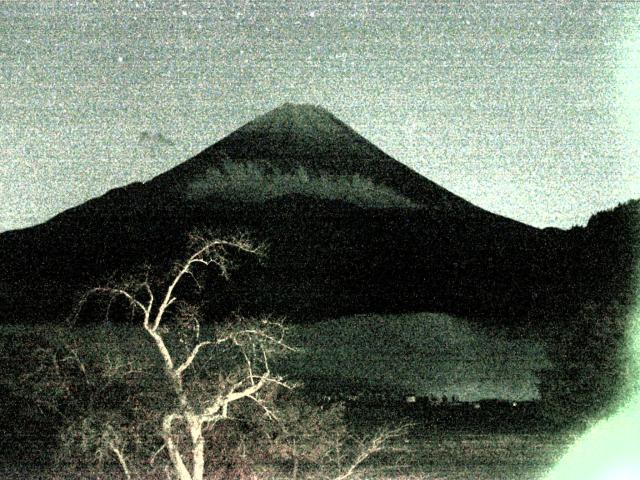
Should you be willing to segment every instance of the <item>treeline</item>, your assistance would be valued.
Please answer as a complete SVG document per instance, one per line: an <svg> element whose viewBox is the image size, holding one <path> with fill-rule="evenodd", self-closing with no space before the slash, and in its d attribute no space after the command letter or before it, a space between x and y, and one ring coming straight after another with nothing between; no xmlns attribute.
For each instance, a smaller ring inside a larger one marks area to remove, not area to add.
<svg viewBox="0 0 640 480"><path fill-rule="evenodd" d="M631 324L634 320L634 309L638 296L638 269L640 258L640 200L633 200L593 216L585 228L575 227L560 240L558 249L550 258L550 268L554 277L543 297L536 307L534 321L543 327L548 341L550 357L555 366L555 371L543 373L541 387L548 414L562 423L578 421L608 413L624 400L629 393L628 388L632 381L630 341Z"/></svg>

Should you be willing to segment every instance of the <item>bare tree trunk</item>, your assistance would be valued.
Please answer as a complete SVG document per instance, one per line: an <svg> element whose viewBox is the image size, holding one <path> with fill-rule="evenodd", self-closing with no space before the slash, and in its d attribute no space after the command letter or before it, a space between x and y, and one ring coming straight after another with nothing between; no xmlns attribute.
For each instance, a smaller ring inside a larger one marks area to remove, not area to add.
<svg viewBox="0 0 640 480"><path fill-rule="evenodd" d="M193 470L192 480L202 480L204 472L204 438L202 434L202 420L196 415L190 415L188 418L189 427L192 444Z"/></svg>
<svg viewBox="0 0 640 480"><path fill-rule="evenodd" d="M175 445L173 437L172 426L173 421L176 417L174 413L166 416L163 421L163 438L171 461L175 471L178 476L179 480L193 480L193 479L184 462L177 446Z"/></svg>

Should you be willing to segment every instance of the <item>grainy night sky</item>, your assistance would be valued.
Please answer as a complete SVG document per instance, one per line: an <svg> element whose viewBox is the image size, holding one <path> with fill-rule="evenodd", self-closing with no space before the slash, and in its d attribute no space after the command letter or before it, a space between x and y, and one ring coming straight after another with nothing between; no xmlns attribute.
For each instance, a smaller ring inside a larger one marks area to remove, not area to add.
<svg viewBox="0 0 640 480"><path fill-rule="evenodd" d="M33 224L117 186L150 178L185 160L257 115L288 101L322 105L395 158L448 189L487 209L534 225L567 227L585 222L591 213L640 195L640 4L633 2L360 2L267 1L203 2L3 0L0 9L0 231Z"/></svg>

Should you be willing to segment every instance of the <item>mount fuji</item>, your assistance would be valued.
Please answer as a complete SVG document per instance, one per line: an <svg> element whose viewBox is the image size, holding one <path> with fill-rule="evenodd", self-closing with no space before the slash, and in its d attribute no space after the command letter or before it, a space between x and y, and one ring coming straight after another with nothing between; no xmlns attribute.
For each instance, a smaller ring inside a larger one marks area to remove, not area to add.
<svg viewBox="0 0 640 480"><path fill-rule="evenodd" d="M301 321L353 313L435 311L514 321L526 317L537 293L547 289L560 230L541 230L489 212L471 204L390 157L322 107L285 104L253 120L185 162L147 182L127 185L66 211L38 226L0 234L0 309L5 322L58 322L72 307L74 294L107 278L125 276L145 265L164 269L185 254L188 232L205 229L225 236L241 231L268 246L265 262L244 262L231 283L216 285L219 299L211 301L210 311L280 312Z"/></svg>

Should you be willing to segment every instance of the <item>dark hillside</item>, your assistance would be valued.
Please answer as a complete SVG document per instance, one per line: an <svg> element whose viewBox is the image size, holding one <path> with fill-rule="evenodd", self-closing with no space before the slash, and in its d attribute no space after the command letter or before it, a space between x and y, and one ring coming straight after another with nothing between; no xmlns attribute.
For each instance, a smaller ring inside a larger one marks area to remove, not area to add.
<svg viewBox="0 0 640 480"><path fill-rule="evenodd" d="M545 331L550 358L556 370L542 374L541 392L549 405L547 409L556 420L565 422L586 416L597 417L610 413L612 408L624 395L625 384L631 379L626 377L631 371L628 367L631 353L628 349L629 335L638 299L638 268L640 264L640 201L634 200L593 216L585 228L576 228L557 235L556 248L549 257L549 275L545 284L544 294L540 298L532 315L533 323Z"/></svg>
<svg viewBox="0 0 640 480"><path fill-rule="evenodd" d="M3 251L13 253L5 256L4 266L11 265L11 282L5 282L5 290L14 300L4 316L36 321L52 321L62 312L69 311L70 293L75 290L89 287L112 272L123 274L142 264L166 265L166 261L184 256L186 235L194 229L208 228L225 233L243 231L268 245L268 256L263 265L247 265L245 271L236 273L226 295L229 305L255 311L273 311L304 318L360 312L394 312L424 310L441 310L467 314L519 316L528 309L531 301L528 285L533 281L531 265L545 245L519 230L497 230L468 218L444 219L419 209L364 208L340 202L297 196L282 197L259 204L227 203L213 199L194 205L174 205L161 211L150 205L130 210L113 203L116 198L126 204L138 187L134 186L128 190L110 194L101 200L111 208L95 211L96 201L32 229L10 233L2 237Z"/></svg>

